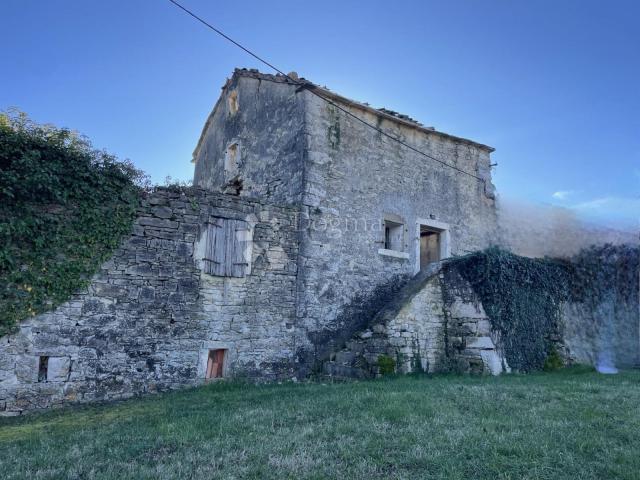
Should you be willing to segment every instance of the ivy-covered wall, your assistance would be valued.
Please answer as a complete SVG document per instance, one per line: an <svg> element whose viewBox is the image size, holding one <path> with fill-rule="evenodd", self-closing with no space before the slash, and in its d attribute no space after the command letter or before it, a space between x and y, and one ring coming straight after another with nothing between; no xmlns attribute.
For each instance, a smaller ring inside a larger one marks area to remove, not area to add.
<svg viewBox="0 0 640 480"><path fill-rule="evenodd" d="M425 371L430 372L499 373L505 371L528 372L555 369L574 362L604 367L627 367L640 365L640 316L638 298L640 272L638 247L630 245L591 246L569 260L520 257L497 247L448 260L432 271L422 273L408 282L390 303L379 311L364 327L335 351L324 365L325 373L339 377L367 377L384 371L407 372Z"/></svg>
<svg viewBox="0 0 640 480"><path fill-rule="evenodd" d="M640 364L640 318L638 294L640 290L640 247L636 244L605 245L587 247L571 258L559 259L520 257L500 248L492 248L449 261L446 268L455 270L473 287L491 320L492 328L500 335L506 358L512 368L526 372L550 367L562 360L599 365L603 360L612 365L631 366Z"/></svg>
<svg viewBox="0 0 640 480"><path fill-rule="evenodd" d="M19 112L0 113L0 231L0 336L16 329L19 322L53 308L69 298L73 292L86 285L91 277L118 246L122 237L129 233L144 185L144 176L130 164L102 151L94 150L89 141L68 129L36 124Z"/></svg>
<svg viewBox="0 0 640 480"><path fill-rule="evenodd" d="M187 190L160 189L141 201L131 233L85 287L73 293L68 300L53 310L19 322L18 332L2 337L0 344L0 414L16 414L23 411L70 403L114 399L204 383L208 351L212 349L225 349L225 375L269 379L296 375L295 301L297 264L296 210L191 188ZM211 216L249 221L253 223L252 274L242 278L216 277L203 273L198 246L204 242L205 227Z"/></svg>

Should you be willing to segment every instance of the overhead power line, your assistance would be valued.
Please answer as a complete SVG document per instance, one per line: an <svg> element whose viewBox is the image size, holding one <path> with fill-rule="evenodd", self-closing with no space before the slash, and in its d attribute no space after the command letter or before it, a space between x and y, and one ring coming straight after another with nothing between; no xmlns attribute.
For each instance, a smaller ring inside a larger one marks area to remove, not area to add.
<svg viewBox="0 0 640 480"><path fill-rule="evenodd" d="M347 115L384 136L425 157L447 167L478 180L482 182L486 185L485 179L472 173L434 157L412 146L395 136L370 123L351 112L315 90L317 86L310 82L302 82L291 77L275 66L250 50L221 31L190 10L174 0L167 0L177 7L219 35L262 63L285 77L292 83L307 90L312 94L326 102Z"/></svg>

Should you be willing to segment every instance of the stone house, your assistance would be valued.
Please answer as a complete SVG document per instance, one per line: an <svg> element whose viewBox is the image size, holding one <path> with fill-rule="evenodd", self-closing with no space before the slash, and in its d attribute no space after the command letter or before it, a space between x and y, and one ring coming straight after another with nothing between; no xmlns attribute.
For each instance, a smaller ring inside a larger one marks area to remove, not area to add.
<svg viewBox="0 0 640 480"><path fill-rule="evenodd" d="M160 189L142 202L132 234L93 278L90 286L56 309L23 322L16 333L3 338L0 348L0 411L7 415L61 404L119 398L193 385L221 377L301 379L315 372L338 376L365 376L373 373L379 355L397 355L401 372L418 368L437 371L445 360L460 362L470 371L498 373L506 368L484 312L469 288L444 292L445 274L439 269L440 259L488 247L497 236L495 199L490 170L491 147L428 128L403 115L350 100L304 81L240 68L225 84L195 149L194 188L184 190ZM347 111L438 160L430 159L392 140L343 112Z"/></svg>
<svg viewBox="0 0 640 480"><path fill-rule="evenodd" d="M402 280L413 276L433 262L451 256L482 249L496 242L496 214L494 188L491 182L490 161L491 147L425 127L408 117L385 109L375 109L318 87L314 90L335 104L437 159L479 177L470 176L425 157L382 135L281 75L266 75L253 70L236 70L223 87L221 95L207 121L194 153L195 184L205 189L295 206L300 213L296 332L300 337L298 344L321 356L359 329Z"/></svg>

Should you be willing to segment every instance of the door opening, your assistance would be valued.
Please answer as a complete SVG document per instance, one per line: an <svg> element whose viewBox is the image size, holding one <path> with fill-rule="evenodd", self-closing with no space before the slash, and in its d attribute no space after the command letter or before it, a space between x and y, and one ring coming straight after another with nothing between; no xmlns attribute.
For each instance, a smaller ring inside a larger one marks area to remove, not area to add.
<svg viewBox="0 0 640 480"><path fill-rule="evenodd" d="M441 244L440 232L431 230L423 226L422 225L420 235L420 271L430 264L441 260Z"/></svg>
<svg viewBox="0 0 640 480"><path fill-rule="evenodd" d="M209 350L206 373L205 379L210 380L223 377L224 369L225 349L217 349L213 350Z"/></svg>

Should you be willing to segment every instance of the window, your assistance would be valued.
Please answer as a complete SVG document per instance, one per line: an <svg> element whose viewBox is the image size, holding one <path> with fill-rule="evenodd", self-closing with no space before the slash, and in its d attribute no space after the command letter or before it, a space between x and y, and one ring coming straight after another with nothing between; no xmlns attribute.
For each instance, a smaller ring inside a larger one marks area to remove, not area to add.
<svg viewBox="0 0 640 480"><path fill-rule="evenodd" d="M251 265L253 232L248 222L234 219L212 217L207 226L207 234L204 259L204 272L211 275L229 277L243 277L250 274Z"/></svg>
<svg viewBox="0 0 640 480"><path fill-rule="evenodd" d="M230 174L235 174L238 169L238 163L240 151L240 147L238 143L234 142L229 145L226 150L225 155L224 167L225 173Z"/></svg>
<svg viewBox="0 0 640 480"><path fill-rule="evenodd" d="M237 90L232 90L234 91L231 91L228 97L228 106L229 114L231 115L235 115L238 111L239 107Z"/></svg>
<svg viewBox="0 0 640 480"><path fill-rule="evenodd" d="M224 364L226 349L215 349L213 350L209 350L205 379L209 380L217 378L222 378L224 373Z"/></svg>
<svg viewBox="0 0 640 480"><path fill-rule="evenodd" d="M48 367L49 357L47 356L40 356L39 359L38 382L46 382L47 380Z"/></svg>
<svg viewBox="0 0 640 480"><path fill-rule="evenodd" d="M396 221L385 219L384 222L384 248L388 250L400 251L400 252L404 250L404 225Z"/></svg>

